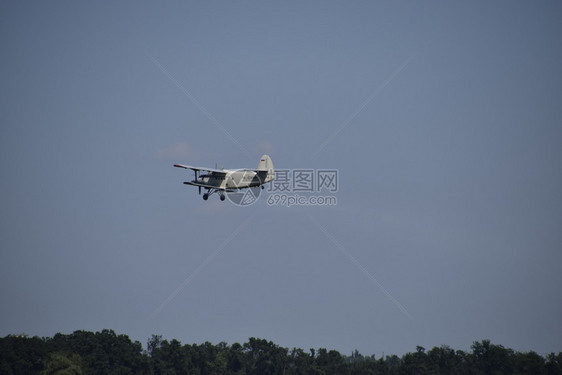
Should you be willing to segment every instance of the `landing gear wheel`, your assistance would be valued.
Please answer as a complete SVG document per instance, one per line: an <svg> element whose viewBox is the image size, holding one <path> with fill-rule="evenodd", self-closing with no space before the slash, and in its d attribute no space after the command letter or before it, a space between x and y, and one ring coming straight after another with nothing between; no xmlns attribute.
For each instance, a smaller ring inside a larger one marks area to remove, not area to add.
<svg viewBox="0 0 562 375"><path fill-rule="evenodd" d="M225 195L223 194L220 195L220 200L223 201L225 200Z"/></svg>
<svg viewBox="0 0 562 375"><path fill-rule="evenodd" d="M203 200L207 200L209 196L206 192L204 195L203 193Z"/></svg>

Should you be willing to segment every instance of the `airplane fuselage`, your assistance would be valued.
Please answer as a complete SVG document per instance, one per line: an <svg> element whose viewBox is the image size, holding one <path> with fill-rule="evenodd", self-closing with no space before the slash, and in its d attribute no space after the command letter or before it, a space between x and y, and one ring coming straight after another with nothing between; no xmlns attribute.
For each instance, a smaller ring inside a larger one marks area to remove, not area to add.
<svg viewBox="0 0 562 375"><path fill-rule="evenodd" d="M264 183L269 181L267 174L267 171L259 172L248 170L225 170L224 173L218 173L212 172L202 175L196 180L190 181L194 184L202 184L215 187L215 188L223 190L233 190L259 186Z"/></svg>
<svg viewBox="0 0 562 375"><path fill-rule="evenodd" d="M215 193L219 193L221 201L225 199L225 193L232 192L242 189L261 186L263 190L263 184L274 180L274 168L271 159L268 155L263 155L260 160L256 169L242 169L232 170L207 168L203 168L179 164L174 164L174 167L194 170L195 176L194 180L184 182L184 184L198 186L200 195L202 189L206 189L207 193L203 194L203 199L207 200L209 196ZM200 170L208 173L199 175Z"/></svg>

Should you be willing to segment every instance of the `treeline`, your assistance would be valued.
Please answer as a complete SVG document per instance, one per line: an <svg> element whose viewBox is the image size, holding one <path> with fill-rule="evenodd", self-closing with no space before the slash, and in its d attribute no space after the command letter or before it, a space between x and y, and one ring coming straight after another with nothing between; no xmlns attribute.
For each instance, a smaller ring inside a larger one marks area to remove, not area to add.
<svg viewBox="0 0 562 375"><path fill-rule="evenodd" d="M57 334L51 338L28 337L10 335L0 339L0 374L142 374L153 375L193 374L202 375L257 374L261 375L276 374L282 375L299 374L496 374L562 374L562 353L551 353L545 358L534 352L521 353L499 345L491 344L489 340L473 343L470 353L452 349L446 346L436 347L428 351L418 345L415 351L399 357L395 355L378 358L362 355L355 350L349 357L334 350L322 349L305 351L297 348L289 349L281 347L268 340L251 338L244 344L235 343L231 345L222 342L216 345L210 343L182 345L178 340L164 341L161 336L151 336L144 350L140 342L134 342L126 335L119 335L110 329L97 332L77 331L69 335Z"/></svg>

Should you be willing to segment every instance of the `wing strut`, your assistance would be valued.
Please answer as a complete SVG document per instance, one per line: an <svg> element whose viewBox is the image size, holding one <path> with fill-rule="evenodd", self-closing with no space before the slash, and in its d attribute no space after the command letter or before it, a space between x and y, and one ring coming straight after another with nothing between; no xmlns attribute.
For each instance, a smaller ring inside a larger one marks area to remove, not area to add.
<svg viewBox="0 0 562 375"><path fill-rule="evenodd" d="M198 170L196 169L194 169L195 177L195 182L198 182ZM200 196L201 194L201 186L198 187L199 193Z"/></svg>

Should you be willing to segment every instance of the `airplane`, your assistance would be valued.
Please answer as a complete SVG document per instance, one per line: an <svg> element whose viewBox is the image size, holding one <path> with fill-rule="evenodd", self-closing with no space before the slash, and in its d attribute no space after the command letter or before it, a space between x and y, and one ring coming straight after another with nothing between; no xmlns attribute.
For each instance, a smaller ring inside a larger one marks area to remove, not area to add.
<svg viewBox="0 0 562 375"><path fill-rule="evenodd" d="M203 199L206 200L214 193L218 193L221 201L225 201L225 192L235 192L242 189L261 186L264 190L263 184L274 180L274 167L271 158L267 155L263 155L260 160L256 169L238 169L234 170L198 167L179 164L174 164L174 167L194 170L195 176L195 180L183 182L187 185L198 186L200 195L203 188L207 190L203 195ZM208 172L203 174L198 175L200 171Z"/></svg>

